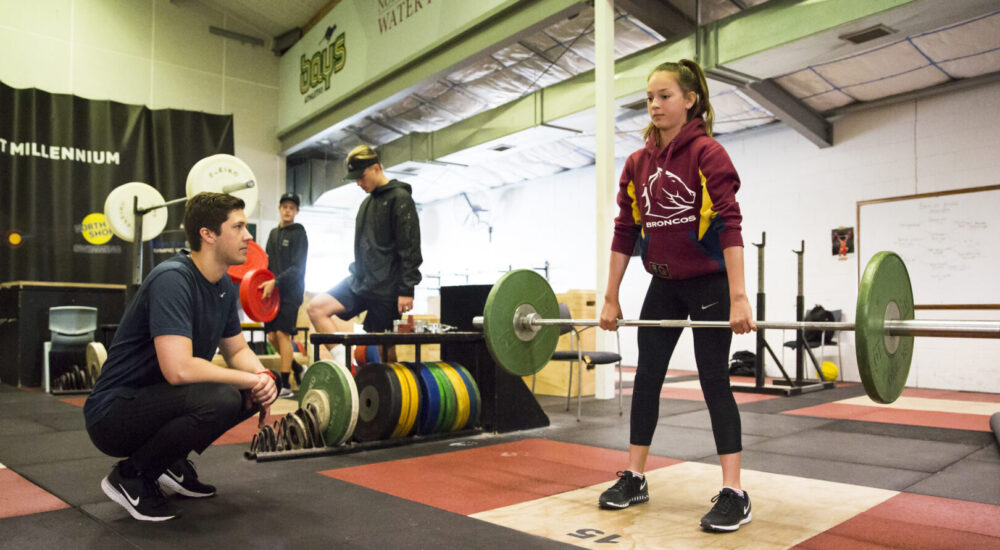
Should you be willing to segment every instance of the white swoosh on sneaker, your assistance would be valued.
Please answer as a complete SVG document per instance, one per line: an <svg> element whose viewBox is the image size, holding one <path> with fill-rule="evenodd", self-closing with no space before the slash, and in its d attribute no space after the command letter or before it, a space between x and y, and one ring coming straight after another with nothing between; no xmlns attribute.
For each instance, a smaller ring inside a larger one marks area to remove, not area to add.
<svg viewBox="0 0 1000 550"><path fill-rule="evenodd" d="M184 476L183 474L179 475L179 476L172 473L173 472L168 472L171 477L178 483L183 483L184 481Z"/></svg>
<svg viewBox="0 0 1000 550"><path fill-rule="evenodd" d="M119 487L121 491L126 497L127 501L131 503L133 507L138 505L140 501L140 498L133 499L124 487L119 483Z"/></svg>
<svg viewBox="0 0 1000 550"><path fill-rule="evenodd" d="M745 506L743 512L744 515L748 514L750 510L750 508L749 504Z"/></svg>

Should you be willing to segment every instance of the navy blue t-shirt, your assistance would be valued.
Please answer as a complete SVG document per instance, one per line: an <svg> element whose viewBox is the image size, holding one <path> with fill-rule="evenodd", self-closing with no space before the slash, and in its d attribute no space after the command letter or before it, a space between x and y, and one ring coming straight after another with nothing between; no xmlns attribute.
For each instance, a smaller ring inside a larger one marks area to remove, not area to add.
<svg viewBox="0 0 1000 550"><path fill-rule="evenodd" d="M154 337L165 335L179 335L191 339L193 356L211 360L221 340L241 333L238 311L238 290L227 275L215 283L210 283L198 269L186 251L182 252L156 266L145 279L122 317L96 385L87 399L84 409L87 426L91 426L104 417L116 395L133 389L166 382L157 359L154 343Z"/></svg>

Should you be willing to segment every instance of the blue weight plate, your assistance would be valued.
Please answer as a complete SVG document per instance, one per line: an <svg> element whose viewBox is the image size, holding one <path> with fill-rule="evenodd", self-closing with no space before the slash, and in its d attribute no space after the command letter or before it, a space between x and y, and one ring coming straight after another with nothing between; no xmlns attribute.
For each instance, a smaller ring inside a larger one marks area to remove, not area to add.
<svg viewBox="0 0 1000 550"><path fill-rule="evenodd" d="M470 409L469 419L464 428L469 429L473 428L478 425L482 406L480 393L477 385L470 372L463 366L457 363L450 363L461 376L469 393Z"/></svg>
<svg viewBox="0 0 1000 550"><path fill-rule="evenodd" d="M442 400L441 391L433 374L420 363L404 363L414 373L419 385L420 401L416 429L416 433L420 435L432 434L441 413Z"/></svg>

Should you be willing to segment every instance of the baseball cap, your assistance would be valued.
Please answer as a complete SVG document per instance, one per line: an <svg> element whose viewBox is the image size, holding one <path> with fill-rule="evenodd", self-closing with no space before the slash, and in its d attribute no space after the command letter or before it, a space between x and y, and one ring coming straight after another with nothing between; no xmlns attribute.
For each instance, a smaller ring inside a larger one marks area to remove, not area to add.
<svg viewBox="0 0 1000 550"><path fill-rule="evenodd" d="M279 201L279 205L286 201L290 201L294 202L297 207L300 207L300 200L297 194L291 193L286 193L281 196Z"/></svg>
<svg viewBox="0 0 1000 550"><path fill-rule="evenodd" d="M361 178L365 170L370 166L379 163L379 159L377 155L374 157L369 158L349 157L346 162L347 170L344 180L347 181L355 181Z"/></svg>

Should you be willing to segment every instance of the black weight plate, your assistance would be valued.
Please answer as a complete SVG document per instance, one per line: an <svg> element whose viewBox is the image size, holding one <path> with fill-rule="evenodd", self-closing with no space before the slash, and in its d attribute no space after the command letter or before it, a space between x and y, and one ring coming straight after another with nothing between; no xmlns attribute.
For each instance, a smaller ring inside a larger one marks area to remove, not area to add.
<svg viewBox="0 0 1000 550"><path fill-rule="evenodd" d="M361 369L356 378L356 385L358 389L359 409L355 437L360 441L374 441L388 439L396 428L399 421L403 403L402 392L398 377L393 369L386 364L376 363L367 365Z"/></svg>

